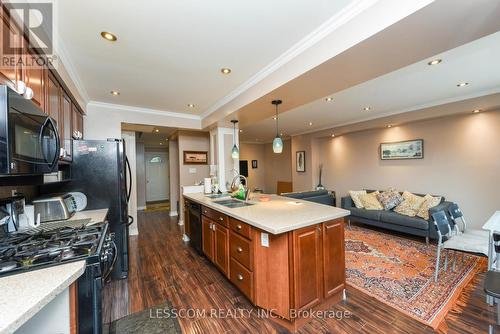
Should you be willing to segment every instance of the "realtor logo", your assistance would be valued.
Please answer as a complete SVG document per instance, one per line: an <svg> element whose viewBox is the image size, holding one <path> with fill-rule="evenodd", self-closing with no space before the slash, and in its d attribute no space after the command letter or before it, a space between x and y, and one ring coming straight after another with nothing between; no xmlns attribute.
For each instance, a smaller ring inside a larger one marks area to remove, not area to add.
<svg viewBox="0 0 500 334"><path fill-rule="evenodd" d="M26 66L40 67L41 66L53 65L54 58L53 53L53 3L25 2L23 3L6 3L3 8L2 37L2 67L10 67L16 64L22 64Z"/></svg>

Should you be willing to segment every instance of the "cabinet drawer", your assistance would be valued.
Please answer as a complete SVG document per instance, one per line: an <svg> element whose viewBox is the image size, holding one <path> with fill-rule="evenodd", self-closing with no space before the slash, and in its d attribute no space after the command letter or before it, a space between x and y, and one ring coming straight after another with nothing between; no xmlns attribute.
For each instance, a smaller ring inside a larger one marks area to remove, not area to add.
<svg viewBox="0 0 500 334"><path fill-rule="evenodd" d="M228 217L224 214L212 209L205 206L203 206L202 209L202 214L208 217L218 223L226 227L229 227Z"/></svg>
<svg viewBox="0 0 500 334"><path fill-rule="evenodd" d="M240 264L235 260L231 258L230 265L230 281L245 295L251 300L253 301L253 273Z"/></svg>
<svg viewBox="0 0 500 334"><path fill-rule="evenodd" d="M247 224L235 219L231 217L229 219L230 229L235 232L251 240L252 238L250 225Z"/></svg>
<svg viewBox="0 0 500 334"><path fill-rule="evenodd" d="M253 253L251 241L248 240L231 231L230 234L230 256L235 259L239 262L244 266L250 270L253 270Z"/></svg>

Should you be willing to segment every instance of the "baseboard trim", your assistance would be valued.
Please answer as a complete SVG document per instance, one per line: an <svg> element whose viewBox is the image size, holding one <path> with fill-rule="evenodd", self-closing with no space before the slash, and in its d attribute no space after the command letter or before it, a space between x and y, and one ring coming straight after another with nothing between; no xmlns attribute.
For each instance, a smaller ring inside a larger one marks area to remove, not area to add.
<svg viewBox="0 0 500 334"><path fill-rule="evenodd" d="M142 211L146 209L146 206L140 206L142 207L138 207L137 210Z"/></svg>
<svg viewBox="0 0 500 334"><path fill-rule="evenodd" d="M176 211L170 211L169 216L173 217L174 216L178 216L178 212Z"/></svg>

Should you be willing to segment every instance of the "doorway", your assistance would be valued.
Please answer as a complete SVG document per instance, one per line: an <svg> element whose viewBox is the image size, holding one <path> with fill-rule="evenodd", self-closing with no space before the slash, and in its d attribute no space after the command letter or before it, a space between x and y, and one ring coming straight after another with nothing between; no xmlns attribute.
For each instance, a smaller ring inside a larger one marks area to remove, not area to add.
<svg viewBox="0 0 500 334"><path fill-rule="evenodd" d="M163 202L168 201L170 196L169 175L169 169L168 152L145 152L145 165L146 187L146 203L157 202Z"/></svg>

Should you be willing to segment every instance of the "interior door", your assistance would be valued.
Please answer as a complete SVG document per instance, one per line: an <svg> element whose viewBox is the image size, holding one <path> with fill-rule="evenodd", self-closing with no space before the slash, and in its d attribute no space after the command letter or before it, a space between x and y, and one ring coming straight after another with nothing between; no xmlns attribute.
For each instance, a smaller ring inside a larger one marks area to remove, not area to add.
<svg viewBox="0 0 500 334"><path fill-rule="evenodd" d="M169 173L168 152L146 152L145 156L146 174L146 202L168 200L169 198Z"/></svg>

